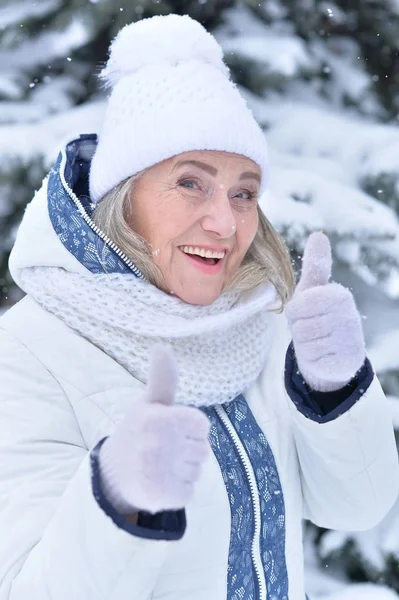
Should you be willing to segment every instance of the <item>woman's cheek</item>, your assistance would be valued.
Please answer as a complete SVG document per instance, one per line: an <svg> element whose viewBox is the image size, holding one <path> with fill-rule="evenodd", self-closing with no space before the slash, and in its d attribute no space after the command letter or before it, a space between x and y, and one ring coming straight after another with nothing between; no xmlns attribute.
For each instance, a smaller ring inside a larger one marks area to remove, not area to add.
<svg viewBox="0 0 399 600"><path fill-rule="evenodd" d="M251 245L255 237L258 228L259 220L257 211L253 211L252 213L244 216L239 217L239 223L240 227L237 228L237 233L239 233L240 243L241 249L244 256Z"/></svg>

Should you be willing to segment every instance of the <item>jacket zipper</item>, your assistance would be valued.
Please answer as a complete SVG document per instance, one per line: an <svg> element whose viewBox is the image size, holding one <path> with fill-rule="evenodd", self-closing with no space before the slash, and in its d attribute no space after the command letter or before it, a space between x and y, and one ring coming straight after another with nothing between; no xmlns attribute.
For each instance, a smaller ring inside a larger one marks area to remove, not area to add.
<svg viewBox="0 0 399 600"><path fill-rule="evenodd" d="M144 279L144 277L138 268L134 264L112 240L99 228L96 225L89 216L80 200L66 182L64 172L67 160L66 152L65 149L61 151L62 158L60 168L60 175L62 186L77 208L80 214L88 226L92 229L95 234L99 236L104 243L113 251L136 276Z"/></svg>
<svg viewBox="0 0 399 600"><path fill-rule="evenodd" d="M261 558L260 549L261 521L261 512L256 479L249 457L240 439L238 434L230 420L226 412L222 406L219 405L214 408L230 435L243 464L247 477L249 483L253 506L254 514L254 533L251 550L252 561L258 582L259 592L259 600L267 600L267 595L266 582Z"/></svg>

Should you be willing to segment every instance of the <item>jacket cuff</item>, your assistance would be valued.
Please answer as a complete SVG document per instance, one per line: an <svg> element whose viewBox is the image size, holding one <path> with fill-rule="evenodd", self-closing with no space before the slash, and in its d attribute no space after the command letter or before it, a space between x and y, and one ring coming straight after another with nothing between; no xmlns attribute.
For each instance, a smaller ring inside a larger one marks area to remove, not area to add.
<svg viewBox="0 0 399 600"><path fill-rule="evenodd" d="M355 376L345 387L333 392L320 392L313 390L308 386L299 370L292 342L287 349L285 365L285 386L288 394L298 410L306 417L314 421L321 423L325 423L333 420L345 413L362 397L369 387L374 377L374 373L370 362L367 357L362 366Z"/></svg>
<svg viewBox="0 0 399 600"><path fill-rule="evenodd" d="M110 517L116 526L128 533L137 537L156 540L176 541L182 538L186 529L186 515L184 509L173 511L164 511L154 514L143 512L138 512L138 518L137 525L132 524L122 515L118 512L105 496L101 486L100 470L99 463L99 453L102 445L106 438L103 438L94 448L90 453L91 473L92 488L93 494L98 504L108 517Z"/></svg>

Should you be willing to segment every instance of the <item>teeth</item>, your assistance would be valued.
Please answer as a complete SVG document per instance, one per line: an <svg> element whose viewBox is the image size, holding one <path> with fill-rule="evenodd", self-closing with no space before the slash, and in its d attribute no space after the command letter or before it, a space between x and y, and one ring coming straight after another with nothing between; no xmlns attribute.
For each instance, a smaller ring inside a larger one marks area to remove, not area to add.
<svg viewBox="0 0 399 600"><path fill-rule="evenodd" d="M205 258L211 258L220 259L224 258L225 254L225 250L219 251L214 251L202 249L198 247L188 246L183 246L182 249L185 253L194 255L198 255Z"/></svg>

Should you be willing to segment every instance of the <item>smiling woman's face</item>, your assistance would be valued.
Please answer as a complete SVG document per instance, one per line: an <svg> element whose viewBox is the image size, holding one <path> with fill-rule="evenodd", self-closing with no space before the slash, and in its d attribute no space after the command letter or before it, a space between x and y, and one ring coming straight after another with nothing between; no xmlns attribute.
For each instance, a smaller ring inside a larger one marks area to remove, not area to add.
<svg viewBox="0 0 399 600"><path fill-rule="evenodd" d="M256 234L258 223L257 201L260 184L260 168L251 160L240 155L217 151L194 151L180 154L148 169L136 182L132 196L132 210L129 225L150 244L154 261L162 272L166 290L190 304L207 305L215 301L236 273Z"/></svg>

